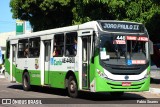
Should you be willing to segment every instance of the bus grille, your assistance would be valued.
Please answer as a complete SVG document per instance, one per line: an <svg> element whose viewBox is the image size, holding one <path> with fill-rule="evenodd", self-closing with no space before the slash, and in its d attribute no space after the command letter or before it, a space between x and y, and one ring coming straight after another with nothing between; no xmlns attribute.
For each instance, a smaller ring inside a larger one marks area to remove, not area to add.
<svg viewBox="0 0 160 107"><path fill-rule="evenodd" d="M118 75L137 75L142 73L149 65L149 63L148 63L144 65L134 65L130 66L124 65L109 65L105 64L105 66L104 66L106 70L107 70L113 74Z"/></svg>
<svg viewBox="0 0 160 107"><path fill-rule="evenodd" d="M144 83L144 82L136 84L131 84L131 86L123 86L120 84L106 83L113 89L140 89Z"/></svg>

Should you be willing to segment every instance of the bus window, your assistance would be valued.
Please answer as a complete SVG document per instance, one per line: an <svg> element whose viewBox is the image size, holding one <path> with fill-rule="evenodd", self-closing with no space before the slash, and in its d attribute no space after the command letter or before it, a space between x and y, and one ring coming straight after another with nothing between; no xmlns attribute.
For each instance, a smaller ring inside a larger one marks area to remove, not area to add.
<svg viewBox="0 0 160 107"><path fill-rule="evenodd" d="M10 41L7 41L7 47L6 58L8 59L10 56Z"/></svg>
<svg viewBox="0 0 160 107"><path fill-rule="evenodd" d="M13 48L13 59L12 59L14 63L16 59L16 45L14 45Z"/></svg>
<svg viewBox="0 0 160 107"><path fill-rule="evenodd" d="M66 48L65 51L66 49L65 54L67 56L75 56L77 53L77 32L74 32L70 33L66 33Z"/></svg>
<svg viewBox="0 0 160 107"><path fill-rule="evenodd" d="M46 41L45 42L45 62L48 62L50 58L50 53L51 49L50 51L51 46L51 42L52 41L48 40Z"/></svg>
<svg viewBox="0 0 160 107"><path fill-rule="evenodd" d="M64 46L64 34L58 34L54 36L54 41L53 54L51 54L55 57L59 56L63 56Z"/></svg>
<svg viewBox="0 0 160 107"><path fill-rule="evenodd" d="M87 61L87 38L82 38L83 43L82 48L82 59L83 61Z"/></svg>
<svg viewBox="0 0 160 107"><path fill-rule="evenodd" d="M18 58L23 58L28 57L29 52L28 47L28 39L21 39L23 40L19 40L18 47Z"/></svg>
<svg viewBox="0 0 160 107"><path fill-rule="evenodd" d="M36 37L38 38L33 38L29 39L29 50L30 54L29 57L33 58L34 57L39 57L40 53L40 37Z"/></svg>

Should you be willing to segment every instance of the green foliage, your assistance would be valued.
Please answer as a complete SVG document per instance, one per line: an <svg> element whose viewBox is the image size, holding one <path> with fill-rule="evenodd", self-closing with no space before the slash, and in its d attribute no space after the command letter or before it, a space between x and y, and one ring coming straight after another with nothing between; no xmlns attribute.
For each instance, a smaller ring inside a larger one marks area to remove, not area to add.
<svg viewBox="0 0 160 107"><path fill-rule="evenodd" d="M11 11L13 14L13 18L18 19L24 20L28 20L31 24L31 25L34 30L35 31L49 29L63 26L67 26L71 25L78 24L93 20L122 20L139 22L144 23L149 30L148 30L150 35L154 42L155 35L156 37L160 35L159 31L160 27L160 23L159 19L160 15L160 4L159 0L11 0L10 3ZM156 35L155 34L156 31Z"/></svg>
<svg viewBox="0 0 160 107"><path fill-rule="evenodd" d="M72 10L74 2L71 0L11 0L10 3L11 11L13 14L13 18L18 19L24 20L28 20L30 23L33 29L33 31L36 31L50 29L54 28L59 27L70 25L72 25L72 18L73 20Z"/></svg>

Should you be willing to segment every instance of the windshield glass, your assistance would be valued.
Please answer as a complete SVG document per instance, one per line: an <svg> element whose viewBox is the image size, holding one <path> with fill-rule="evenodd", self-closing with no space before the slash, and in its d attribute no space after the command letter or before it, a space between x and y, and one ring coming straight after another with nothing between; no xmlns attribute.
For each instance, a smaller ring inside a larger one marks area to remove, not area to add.
<svg viewBox="0 0 160 107"><path fill-rule="evenodd" d="M147 56L148 38L144 36L140 36L136 35L132 36L123 35L113 34L105 34L100 36L100 56L101 60L103 60L106 64L119 65L125 65L142 64L146 64L148 56L147 58Z"/></svg>

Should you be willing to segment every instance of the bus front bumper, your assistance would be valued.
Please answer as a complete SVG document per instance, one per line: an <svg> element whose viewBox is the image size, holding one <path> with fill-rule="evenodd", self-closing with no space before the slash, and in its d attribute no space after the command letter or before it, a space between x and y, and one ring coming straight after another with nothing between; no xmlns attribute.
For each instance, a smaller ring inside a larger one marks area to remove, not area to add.
<svg viewBox="0 0 160 107"><path fill-rule="evenodd" d="M130 81L129 80L130 84L129 86L122 86L122 82L128 82L126 81L117 81L109 80L105 78L98 77L95 79L96 83L95 88L95 92L133 92L144 91L148 91L150 86L150 76L148 76L148 77L142 80L138 81Z"/></svg>

